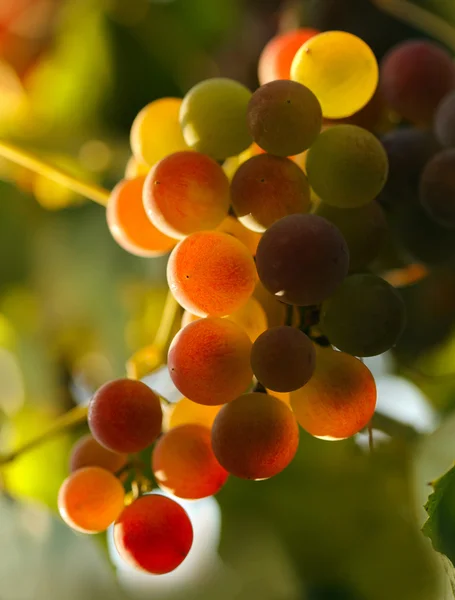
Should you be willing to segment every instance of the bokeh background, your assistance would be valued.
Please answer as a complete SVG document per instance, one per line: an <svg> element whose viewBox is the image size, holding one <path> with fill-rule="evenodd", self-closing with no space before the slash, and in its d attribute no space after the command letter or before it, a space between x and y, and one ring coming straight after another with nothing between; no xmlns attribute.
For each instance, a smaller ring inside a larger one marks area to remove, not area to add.
<svg viewBox="0 0 455 600"><path fill-rule="evenodd" d="M0 505L0 599L5 600L125 600L129 598L312 600L438 600L454 598L441 561L417 530L426 518L422 507L430 491L429 482L449 468L455 457L455 272L435 269L426 279L404 290L411 321L399 347L393 353L366 361L376 377L379 393L376 443L380 449L371 459L364 436L333 444L312 439L303 432L298 456L287 470L269 482L251 483L232 479L217 498L187 504L195 525L197 543L190 562L170 575L159 578L136 573L121 565L106 536L85 537L69 532L56 515L56 492L67 471L69 448L83 429L64 434L2 469ZM277 32L303 25L354 32L371 45L378 58L401 39L427 37L427 33L378 9L368 0L0 0L0 138L15 142L82 178L111 188L122 177L129 154L128 135L133 118L146 103L163 96L182 96L196 81L219 75L235 78L254 89L257 85L257 59L266 42ZM56 417L86 399L99 384L125 374L125 361L137 350L150 343L157 328L165 296L165 259L134 258L115 245L107 229L104 210L64 188L0 159L0 447L4 452L44 430ZM455 28L454 0L420 0L414 3L441 17ZM166 391L166 375L157 373L151 382Z"/></svg>

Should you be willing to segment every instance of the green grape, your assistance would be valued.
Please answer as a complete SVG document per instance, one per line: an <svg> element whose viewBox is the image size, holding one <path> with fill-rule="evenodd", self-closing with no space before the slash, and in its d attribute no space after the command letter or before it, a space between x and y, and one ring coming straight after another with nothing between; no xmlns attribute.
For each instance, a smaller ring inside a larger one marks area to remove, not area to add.
<svg viewBox="0 0 455 600"><path fill-rule="evenodd" d="M403 330L405 323L405 306L401 297L393 287L381 278L368 274L357 274L349 277L345 280L332 297L324 302L321 309L321 327L333 345L343 351L355 356L365 357L378 355L388 350L396 344Z"/></svg>
<svg viewBox="0 0 455 600"><path fill-rule="evenodd" d="M298 154L308 149L314 141L320 132L322 124L322 113L320 105L316 97L311 90L297 82L288 80L276 80L261 86L253 95L248 105L248 126L255 142L262 148L271 154L285 157Z"/></svg>
<svg viewBox="0 0 455 600"><path fill-rule="evenodd" d="M299 166L289 159L266 154L262 154L251 158L241 165L236 172L231 184L231 200L239 221L251 231L262 232L281 218L291 214L308 212L310 205L310 189L306 176Z"/></svg>
<svg viewBox="0 0 455 600"><path fill-rule="evenodd" d="M237 155L248 148L252 144L252 139L248 130L246 117L248 104L252 94L245 86L233 80L225 78L212 78L195 85L185 96L180 111L180 123L185 141L191 149L208 155L215 159L220 160Z"/></svg>
<svg viewBox="0 0 455 600"><path fill-rule="evenodd" d="M375 198L379 194L386 182L388 171L388 162L387 155L382 145L373 134L359 127L352 125L338 125L324 131L309 150L306 163L307 175L311 186L318 197L328 204L342 208L354 208L367 203Z"/></svg>
<svg viewBox="0 0 455 600"><path fill-rule="evenodd" d="M387 229L387 222L383 211L378 202L374 201L360 207L349 209L338 208L321 202L314 213L333 223L340 231L345 239L349 249L350 263L350 271L358 271L365 267L378 256L384 242Z"/></svg>

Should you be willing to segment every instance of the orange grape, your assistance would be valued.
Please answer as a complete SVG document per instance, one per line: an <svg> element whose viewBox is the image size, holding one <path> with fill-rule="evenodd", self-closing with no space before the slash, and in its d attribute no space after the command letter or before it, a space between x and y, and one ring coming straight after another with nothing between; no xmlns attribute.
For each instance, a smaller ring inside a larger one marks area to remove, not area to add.
<svg viewBox="0 0 455 600"><path fill-rule="evenodd" d="M268 154L262 154L251 158L239 167L231 183L231 194L232 204L239 220L244 226L256 232L263 232L279 219L291 214L308 212L310 205L310 188L305 174L296 163L288 159Z"/></svg>
<svg viewBox="0 0 455 600"><path fill-rule="evenodd" d="M290 79L290 71L293 60L297 52L306 41L320 32L318 30L310 28L303 28L277 35L270 40L264 48L261 53L258 66L258 76L260 84L263 85L273 80Z"/></svg>
<svg viewBox="0 0 455 600"><path fill-rule="evenodd" d="M169 288L178 302L187 310L199 316L224 316L233 312L242 306L253 293L257 278L256 269L252 255L242 243L228 234L215 231L196 232L182 240L172 252L168 262L167 273Z"/></svg>
<svg viewBox="0 0 455 600"><path fill-rule="evenodd" d="M215 419L212 429L212 446L216 457L222 466L230 473L238 477L248 479L263 479L271 477L283 470L292 460L297 450L299 437L297 422L291 410L281 401L267 394L259 393L250 393L239 397L223 407Z"/></svg>
<svg viewBox="0 0 455 600"><path fill-rule="evenodd" d="M88 422L93 437L102 445L115 452L138 452L150 446L161 432L162 418L162 412L159 398L147 385L138 380L124 379L118 379L107 383L97 390L89 404Z"/></svg>
<svg viewBox="0 0 455 600"><path fill-rule="evenodd" d="M307 335L299 330L289 326L277 326L269 329L260 335L253 345L251 356L251 363L253 372L256 377L265 387L278 392L290 392L298 389L304 385L310 380L315 368L315 350L312 342Z"/></svg>
<svg viewBox="0 0 455 600"><path fill-rule="evenodd" d="M362 40L353 34L341 31L327 31L310 38L297 52L291 65L291 78L296 81L308 87L316 96L321 104L324 117L334 119L338 119L351 116L365 106L372 97L378 84L379 72L377 61L370 47Z"/></svg>
<svg viewBox="0 0 455 600"><path fill-rule="evenodd" d="M212 450L210 429L198 424L187 424L172 429L162 436L155 446L152 455L152 467L154 475L160 487L178 497L188 499L199 499L216 494L226 482L229 473L218 463Z"/></svg>
<svg viewBox="0 0 455 600"><path fill-rule="evenodd" d="M291 405L298 422L307 431L315 437L337 440L347 438L357 433L368 424L374 413L376 402L376 388L374 379L368 368L358 359L350 355L330 349L324 349L317 352L316 368L312 378L304 387L291 393Z"/></svg>
<svg viewBox="0 0 455 600"><path fill-rule="evenodd" d="M60 514L65 523L77 531L85 533L97 533L106 530L115 520L122 511L124 504L124 490L122 484L111 472L96 466L92 466L76 470L65 480L60 488L58 496L58 505Z"/></svg>
<svg viewBox="0 0 455 600"><path fill-rule="evenodd" d="M161 98L150 103L141 110L136 117L131 128L130 143L133 154L138 161L146 164L150 167L163 158L172 153L188 149L180 127L179 116L182 100L177 98Z"/></svg>
<svg viewBox="0 0 455 600"><path fill-rule="evenodd" d="M207 318L190 323L176 335L170 347L168 357L168 368L175 386L184 396L197 403L207 405L218 405L231 401L247 389L252 379L250 363L251 342L245 332L237 325L227 319Z"/></svg>
<svg viewBox="0 0 455 600"><path fill-rule="evenodd" d="M71 452L70 461L70 470L71 472L84 467L93 466L97 466L114 473L123 467L127 461L127 455L123 453L119 453L113 452L101 445L94 439L92 435L88 434L79 439L73 447Z"/></svg>
<svg viewBox="0 0 455 600"><path fill-rule="evenodd" d="M210 429L216 416L222 406L206 406L193 402L187 398L183 398L172 406L170 413L168 425L168 429L187 424L198 424L206 427Z"/></svg>
<svg viewBox="0 0 455 600"><path fill-rule="evenodd" d="M245 305L230 315L223 317L230 320L240 326L245 331L253 343L260 334L264 332L267 328L267 318L264 310L260 304L255 298L251 297ZM188 324L201 318L185 310L182 317L181 327L184 327Z"/></svg>
<svg viewBox="0 0 455 600"><path fill-rule="evenodd" d="M197 231L216 228L227 215L229 208L229 182L222 168L211 158L203 154L188 151L175 153L164 158L153 167L145 181L143 191L144 206L148 217L157 228L168 236L180 239Z"/></svg>
<svg viewBox="0 0 455 600"><path fill-rule="evenodd" d="M147 217L143 204L142 195L145 175L134 179L120 181L113 190L109 199L106 210L107 224L114 239L123 249L135 255L147 257L154 257L166 254L175 246L176 241L165 235L154 226Z"/></svg>
<svg viewBox="0 0 455 600"><path fill-rule="evenodd" d="M124 509L117 520L114 527L114 543L121 557L134 567L156 575L168 573L177 568L187 556L193 543L193 530L190 519L184 509L174 500L158 494L151 494L140 497Z"/></svg>
<svg viewBox="0 0 455 600"><path fill-rule="evenodd" d="M261 238L261 234L250 230L243 226L238 219L230 215L228 215L217 228L218 231L231 235L245 245L253 256L256 254L258 244Z"/></svg>

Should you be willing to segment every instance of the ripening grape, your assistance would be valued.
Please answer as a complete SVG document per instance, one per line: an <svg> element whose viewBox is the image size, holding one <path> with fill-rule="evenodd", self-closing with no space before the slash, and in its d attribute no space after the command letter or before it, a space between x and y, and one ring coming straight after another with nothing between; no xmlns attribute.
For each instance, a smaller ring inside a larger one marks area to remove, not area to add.
<svg viewBox="0 0 455 600"><path fill-rule="evenodd" d="M259 302L255 298L251 297L246 304L230 315L222 317L230 320L240 326L245 331L253 343L256 340L258 336L264 332L267 328L267 317L264 310ZM202 318L187 311L184 311L182 318L181 325L182 328L190 323Z"/></svg>
<svg viewBox="0 0 455 600"><path fill-rule="evenodd" d="M279 220L265 232L259 244L256 259L258 274L263 285L283 302L304 306L316 304L331 296L346 276L349 266L349 253L347 245L339 230L325 219L314 215L292 215Z"/></svg>
<svg viewBox="0 0 455 600"><path fill-rule="evenodd" d="M217 405L229 402L246 390L251 383L252 373L250 364L251 342L246 334L238 325L227 319L213 318L209 317L189 324L176 335L169 349L168 360L169 373L176 387L184 396L197 403L207 405Z"/></svg>
<svg viewBox="0 0 455 600"><path fill-rule="evenodd" d="M215 159L220 160L237 155L248 148L253 141L247 127L246 116L248 103L251 97L250 90L236 81L226 78L213 78L201 82L194 86L185 96L180 111L180 122L184 138L190 148L199 152L207 154Z"/></svg>
<svg viewBox="0 0 455 600"><path fill-rule="evenodd" d="M240 222L246 227L256 232L262 232L279 219L290 214L309 212L310 204L310 189L306 176L299 166L289 159L266 154L262 154L251 158L241 165L237 171L231 183L231 199L234 210Z"/></svg>
<svg viewBox="0 0 455 600"><path fill-rule="evenodd" d="M316 437L334 440L341 440L352 436L364 428L372 418L376 404L376 388L374 379L368 368L358 359L350 355L330 349L324 349L317 352L316 367L315 372L311 380L302 388L291 393L291 407L298 422L307 432Z"/></svg>
<svg viewBox="0 0 455 600"><path fill-rule="evenodd" d="M192 234L180 242L172 252L167 265L167 275L169 288L183 308L199 316L226 316L244 305L253 292L257 279L256 269L252 255L242 243L230 235L215 231L205 231Z"/></svg>
<svg viewBox="0 0 455 600"><path fill-rule="evenodd" d="M323 125L328 125L347 124L355 125L374 133L383 132L390 128L390 115L380 87L378 87L370 100L362 109L350 116L342 119L324 119Z"/></svg>
<svg viewBox="0 0 455 600"><path fill-rule="evenodd" d="M268 153L285 157L301 153L310 147L320 132L322 124L322 114L320 104L312 91L299 83L289 80L277 80L261 86L253 95L249 103L247 116L249 129L254 141Z"/></svg>
<svg viewBox="0 0 455 600"><path fill-rule="evenodd" d="M301 28L274 36L267 44L262 51L259 59L258 68L258 76L260 84L263 85L271 81L277 80L290 79L290 75L291 65L296 53L306 41L321 32L311 28Z"/></svg>
<svg viewBox="0 0 455 600"><path fill-rule="evenodd" d="M418 125L430 125L433 120L437 107L446 94L455 88L455 66L452 56L441 47L433 42L422 40L409 40L399 44L390 50L381 63L381 90L389 106L404 118Z"/></svg>
<svg viewBox="0 0 455 600"><path fill-rule="evenodd" d="M455 149L446 149L433 157L427 164L423 171L420 183L420 198L424 208L433 220L443 227L451 228L455 228Z"/></svg>
<svg viewBox="0 0 455 600"><path fill-rule="evenodd" d="M272 327L284 324L286 311L285 305L281 302L265 288L261 281L258 281L253 296L261 305L265 313L267 320L268 327Z"/></svg>
<svg viewBox="0 0 455 600"><path fill-rule="evenodd" d="M230 203L229 190L229 182L221 166L208 156L194 151L173 153L157 163L151 170L144 183L143 194L144 208L151 222L161 231L171 237L180 239L197 231L216 228L227 215Z"/></svg>
<svg viewBox="0 0 455 600"><path fill-rule="evenodd" d="M298 329L288 326L277 326L269 329L260 335L253 345L251 356L252 371L260 383L269 389L278 392L290 392L300 388L311 378L315 367L315 350L312 342L307 335Z"/></svg>
<svg viewBox="0 0 455 600"><path fill-rule="evenodd" d="M132 152L137 161L147 164L150 167L168 155L172 153L189 149L182 135L179 120L179 114L182 103L182 99L172 98L162 98L152 102L143 108L136 117L131 128L130 141Z"/></svg>
<svg viewBox="0 0 455 600"><path fill-rule="evenodd" d="M127 455L123 453L119 453L113 452L101 445L94 439L92 435L88 434L79 439L72 448L69 467L71 472L84 467L93 466L97 466L114 473L121 469L127 462Z"/></svg>
<svg viewBox="0 0 455 600"><path fill-rule="evenodd" d="M381 142L386 151L389 165L389 171L386 183L378 198L380 204L387 210L394 211L403 207L407 213L408 205L414 205L418 203L418 190L421 174L425 165L436 153L439 149L439 145L431 132L414 128L400 128L388 133L381 138Z"/></svg>
<svg viewBox="0 0 455 600"><path fill-rule="evenodd" d="M228 475L227 471L219 464L212 450L210 429L198 424L187 424L172 429L162 436L154 447L152 458L152 469L157 482L161 488L180 498L191 499L199 499L216 494L226 482Z"/></svg>
<svg viewBox="0 0 455 600"><path fill-rule="evenodd" d="M245 245L254 257L256 253L258 244L261 238L260 234L252 231L243 226L238 219L230 215L228 215L217 228L216 230L231 235Z"/></svg>
<svg viewBox="0 0 455 600"><path fill-rule="evenodd" d="M299 49L294 58L291 68L291 78L308 87L317 97L321 105L324 117L332 119L338 119L351 116L365 106L372 97L378 84L378 67L376 59L371 49L363 40L352 34L341 31L328 31L312 37Z"/></svg>
<svg viewBox="0 0 455 600"><path fill-rule="evenodd" d="M259 154L263 154L264 150L257 145L254 141L247 149L236 156L230 157L224 161L222 167L229 180L232 180L233 176L240 165L250 158Z"/></svg>
<svg viewBox="0 0 455 600"><path fill-rule="evenodd" d="M403 330L405 322L405 308L403 300L395 289L380 277L368 274L356 274L347 278L338 289L335 294L323 303L321 310L321 327L332 344L344 352L357 356L365 357L378 355L388 350L395 345Z"/></svg>
<svg viewBox="0 0 455 600"><path fill-rule="evenodd" d="M118 379L107 383L98 389L92 398L89 405L88 422L93 437L101 444L112 451L129 453L141 451L151 445L161 432L162 412L159 398L147 385L138 380L124 379Z"/></svg>
<svg viewBox="0 0 455 600"><path fill-rule="evenodd" d="M154 257L166 254L175 246L176 241L167 236L157 229L150 221L147 216L143 205L142 194L145 176L141 176L134 179L120 181L112 191L106 208L106 216L109 229L115 241L125 250L135 255L147 257Z"/></svg>
<svg viewBox="0 0 455 600"><path fill-rule="evenodd" d="M183 398L173 405L169 416L168 429L187 424L198 424L211 429L213 422L221 407L221 405L217 406L209 406L203 405L193 402L187 398Z"/></svg>
<svg viewBox="0 0 455 600"><path fill-rule="evenodd" d="M126 165L125 170L124 179L134 179L137 177L146 176L150 170L150 166L137 160L134 156L131 156Z"/></svg>
<svg viewBox="0 0 455 600"><path fill-rule="evenodd" d="M340 231L346 241L349 250L350 266L350 271L356 271L365 267L377 257L384 243L387 230L387 223L383 210L377 202L373 201L359 207L350 209L340 208L321 202L316 209L315 213L333 223Z"/></svg>
<svg viewBox="0 0 455 600"><path fill-rule="evenodd" d="M308 152L306 163L306 171L311 186L316 194L326 203L343 208L354 208L370 202L379 194L386 182L388 171L388 161L386 152L377 138L369 132L359 127L352 125L338 125L325 130L318 138Z"/></svg>
<svg viewBox="0 0 455 600"><path fill-rule="evenodd" d="M212 445L214 453L219 462L229 473L244 479L264 479L274 476L284 469L292 460L297 450L299 438L298 427L294 415L285 403L267 394L259 393L250 393L239 397L222 408L215 419L212 429Z"/></svg>
<svg viewBox="0 0 455 600"><path fill-rule="evenodd" d="M184 509L175 501L159 494L149 494L136 499L122 511L114 526L114 543L121 557L132 566L156 575L168 573L177 568L187 556L193 543L193 530L190 519Z"/></svg>
<svg viewBox="0 0 455 600"><path fill-rule="evenodd" d="M124 490L122 484L111 472L96 466L91 466L75 470L61 485L58 496L58 504L60 515L67 525L79 532L88 533L97 533L106 530L115 520L121 512L124 506Z"/></svg>
<svg viewBox="0 0 455 600"><path fill-rule="evenodd" d="M434 128L438 140L444 147L455 147L455 90L446 95L438 106L435 117Z"/></svg>

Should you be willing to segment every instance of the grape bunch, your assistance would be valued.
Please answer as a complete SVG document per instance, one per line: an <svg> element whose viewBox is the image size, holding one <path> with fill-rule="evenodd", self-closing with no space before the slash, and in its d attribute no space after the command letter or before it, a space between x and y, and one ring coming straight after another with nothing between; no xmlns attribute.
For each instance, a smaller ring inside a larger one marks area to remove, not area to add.
<svg viewBox="0 0 455 600"><path fill-rule="evenodd" d="M254 93L233 79L215 78L196 84L183 99L165 98L152 102L137 115L131 130L132 156L123 179L112 192L107 209L107 223L114 240L128 252L148 258L169 254L166 276L170 292L182 309L181 328L168 346L167 370L182 399L171 406L140 380L120 379L107 383L96 392L89 403L89 434L75 445L70 462L71 473L59 491L60 514L70 527L88 533L100 532L113 524L116 548L126 561L155 575L174 570L190 552L193 534L190 519L175 498L200 499L217 493L231 476L259 481L279 474L293 460L299 445L299 427L319 439L340 440L353 436L370 424L376 405L375 379L361 359L385 352L396 345L406 325L406 310L400 291L384 278L384 244L394 233L406 250L407 261L432 262L430 237L440 235L447 259L455 221L455 66L444 50L428 42L408 42L392 50L379 67L373 52L362 39L345 32L302 29L275 37L265 48L259 62L259 87ZM378 98L406 123L378 138ZM167 495L151 492L154 481ZM435 133L417 128L434 124Z"/></svg>

